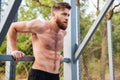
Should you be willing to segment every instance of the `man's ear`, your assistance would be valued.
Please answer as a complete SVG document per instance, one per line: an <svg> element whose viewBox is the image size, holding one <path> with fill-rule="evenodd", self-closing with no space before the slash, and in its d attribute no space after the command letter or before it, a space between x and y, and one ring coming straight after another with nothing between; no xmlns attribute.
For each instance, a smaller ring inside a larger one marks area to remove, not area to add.
<svg viewBox="0 0 120 80"><path fill-rule="evenodd" d="M55 17L56 13L54 10L51 15L54 17Z"/></svg>

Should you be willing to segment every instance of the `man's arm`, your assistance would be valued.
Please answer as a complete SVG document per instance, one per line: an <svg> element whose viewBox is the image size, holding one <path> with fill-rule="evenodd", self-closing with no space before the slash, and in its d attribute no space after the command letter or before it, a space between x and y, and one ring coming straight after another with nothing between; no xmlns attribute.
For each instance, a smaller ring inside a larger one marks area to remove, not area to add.
<svg viewBox="0 0 120 80"><path fill-rule="evenodd" d="M14 22L16 23L12 23L9 30L8 29L7 37L8 43L10 47L10 51L15 60L17 61L21 60L19 59L24 56L24 53L20 51L18 51L17 46L17 32L21 32L20 31L22 32L22 27L24 31L24 29L23 26L24 28L27 22Z"/></svg>
<svg viewBox="0 0 120 80"><path fill-rule="evenodd" d="M7 37L8 41L11 51L11 53L16 60L18 60L25 55L24 54L24 53L20 51L18 51L17 46L17 42L16 44L17 40L17 34L18 32L25 33L33 33L37 32L37 31L39 27L36 25L41 25L39 24L41 23L38 24L38 21L36 20L31 20L33 21L28 21L16 22L12 23L9 30L8 29ZM42 31L42 27L40 30Z"/></svg>

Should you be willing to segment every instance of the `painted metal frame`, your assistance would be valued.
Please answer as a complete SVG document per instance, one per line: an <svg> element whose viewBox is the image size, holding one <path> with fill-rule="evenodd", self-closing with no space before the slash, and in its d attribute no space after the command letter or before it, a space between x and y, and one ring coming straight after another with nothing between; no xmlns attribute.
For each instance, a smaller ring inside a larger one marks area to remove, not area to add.
<svg viewBox="0 0 120 80"><path fill-rule="evenodd" d="M71 14L68 27L67 32L67 34L64 41L64 57L66 57L70 59L72 61L69 63L64 63L64 80L79 80L77 73L79 73L77 70L78 66L79 68L78 64L76 64L78 60L79 59L81 54L82 54L82 52L93 35L97 28L107 12L110 7L114 1L115 0L107 0L105 5L98 16L98 17L91 27L87 34L82 42L78 47L77 49L76 44L76 30L77 32L75 25L76 27L76 11L75 0L63 0L70 3L72 7ZM81 76L80 74L79 76Z"/></svg>
<svg viewBox="0 0 120 80"><path fill-rule="evenodd" d="M5 9L5 13L2 19L1 18L0 27L0 45L1 45L6 35L11 23L13 22L14 19L15 21L15 17L19 7L22 1L23 0L10 0L10 3L9 1L6 11ZM6 63L6 67L5 80L15 80L16 66L16 62L15 61L11 59L11 61L7 61ZM7 53L8 55L9 51L7 51ZM8 57L6 54L6 58L8 58ZM1 57L3 57L2 54ZM10 59L10 56L9 57Z"/></svg>
<svg viewBox="0 0 120 80"><path fill-rule="evenodd" d="M67 35L65 36L64 43L64 57L67 58L71 59L71 62L69 63L64 63L64 80L77 80L78 76L77 71L77 64L78 63L74 62L74 57L73 56L77 48L77 44L76 40L77 42L76 37L77 39L76 32L76 1L74 0L63 0L66 2L70 3L72 6L72 10L70 12L69 22L67 30Z"/></svg>
<svg viewBox="0 0 120 80"><path fill-rule="evenodd" d="M15 61L12 55L8 55L2 54L0 56L0 61ZM24 56L23 59L22 57L20 61L34 61L34 57L32 56Z"/></svg>
<svg viewBox="0 0 120 80"><path fill-rule="evenodd" d="M107 23L107 28L108 42L108 50L109 62L109 66L110 76L110 80L115 80L114 69L114 65L113 56L113 52L112 39L112 24L111 20L108 20Z"/></svg>
<svg viewBox="0 0 120 80"><path fill-rule="evenodd" d="M89 30L87 34L82 42L75 53L74 58L75 56L75 60L76 62L78 58L79 58L87 44L93 35L100 23L104 17L106 13L114 1L115 0L107 0L106 4L105 5L98 16L98 17Z"/></svg>
<svg viewBox="0 0 120 80"><path fill-rule="evenodd" d="M76 31L77 33L76 24L76 5L75 0L63 0L67 2L68 2L72 5L72 9L70 13L71 14L69 22L70 23L67 30L67 34L64 41L64 57L65 57L71 60L71 62L69 63L64 63L64 80L78 80L78 76L77 72L78 68L78 65L76 61L78 60L83 50L94 33L100 23L107 11L114 1L115 0L108 0L105 5L103 9L100 13L98 17L88 32L82 43L80 44L78 48L77 47L77 42L76 38L77 40ZM5 36L9 28L9 27L13 20L21 2L21 0L11 0L8 7L7 11L0 24L0 46L1 44L2 43ZM10 64L16 65L16 63L12 57L11 55L0 55L0 60L2 60L2 59L6 61L8 60L6 59L10 60ZM6 80L14 80L16 79L12 77L16 77L14 76L13 76L9 78L6 78ZM21 60L27 60L27 61L29 60L25 58L27 57L25 57ZM15 69L15 65L14 67L10 67L10 69L13 68ZM33 57L32 60L34 60ZM13 71L14 73L16 72L14 71ZM11 74L11 71L10 72Z"/></svg>
<svg viewBox="0 0 120 80"><path fill-rule="evenodd" d="M5 37L10 26L10 25L15 17L16 14L20 5L22 0L10 0L8 4L8 6L5 12L5 14L1 20L0 25L0 45L1 45Z"/></svg>
<svg viewBox="0 0 120 80"><path fill-rule="evenodd" d="M2 7L1 9L2 0L0 0L0 22L1 20L1 11Z"/></svg>

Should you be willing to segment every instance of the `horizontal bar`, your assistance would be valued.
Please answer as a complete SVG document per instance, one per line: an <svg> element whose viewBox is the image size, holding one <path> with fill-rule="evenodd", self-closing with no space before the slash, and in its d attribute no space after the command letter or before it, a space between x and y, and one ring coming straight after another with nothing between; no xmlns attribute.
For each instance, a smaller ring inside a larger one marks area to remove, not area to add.
<svg viewBox="0 0 120 80"><path fill-rule="evenodd" d="M14 61L15 60L12 55L7 55L1 54L0 57L0 61ZM22 57L20 61L34 61L35 60L33 56L26 56Z"/></svg>
<svg viewBox="0 0 120 80"><path fill-rule="evenodd" d="M76 51L74 55L75 60L76 62L78 58L79 60L79 58L87 44L93 35L97 28L100 23L105 15L109 8L112 4L114 1L115 0L107 0L107 1L104 7L103 8L103 9L98 16L98 17L89 30L87 34L82 42Z"/></svg>

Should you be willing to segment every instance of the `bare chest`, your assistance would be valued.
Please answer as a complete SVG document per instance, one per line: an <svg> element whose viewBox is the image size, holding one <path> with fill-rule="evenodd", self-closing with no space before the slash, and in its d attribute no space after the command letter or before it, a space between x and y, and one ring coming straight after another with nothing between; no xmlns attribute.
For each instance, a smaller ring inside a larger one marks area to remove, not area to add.
<svg viewBox="0 0 120 80"><path fill-rule="evenodd" d="M49 33L45 33L41 35L38 35L38 40L40 44L44 49L57 51L61 51L63 48L63 40L64 36L60 33L56 34Z"/></svg>

